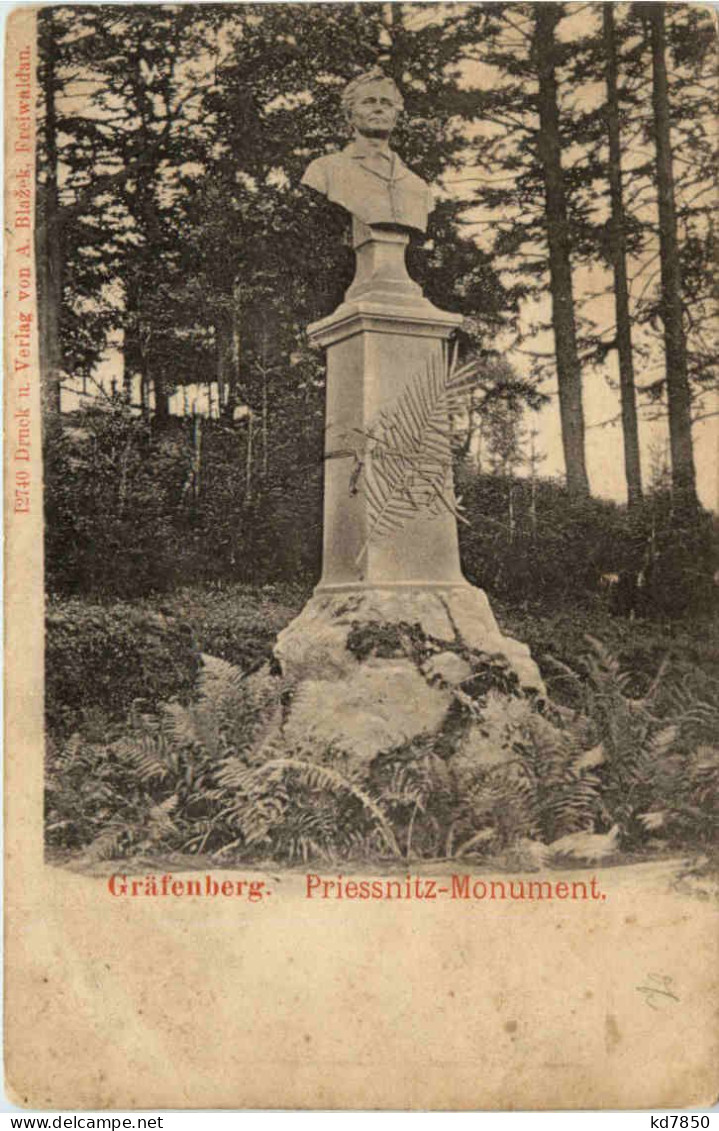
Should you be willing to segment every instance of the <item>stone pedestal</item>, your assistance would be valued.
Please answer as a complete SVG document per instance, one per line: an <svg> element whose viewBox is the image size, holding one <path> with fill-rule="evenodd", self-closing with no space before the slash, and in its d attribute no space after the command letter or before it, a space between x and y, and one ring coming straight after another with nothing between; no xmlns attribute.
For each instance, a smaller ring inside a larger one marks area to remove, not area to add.
<svg viewBox="0 0 719 1131"><path fill-rule="evenodd" d="M310 342L327 350L323 571L318 592L378 585L425 586L462 584L456 521L448 510L437 516L419 514L391 537L367 543L368 530L366 498L359 480L359 489L353 493L350 482L369 429L379 412L392 406L408 384L422 374L432 354L439 353L452 332L462 323L462 316L441 311L424 298L419 287L407 275L404 258L408 235L391 229L372 229L356 224L357 274L342 304L332 315L308 327Z"/></svg>
<svg viewBox="0 0 719 1131"><path fill-rule="evenodd" d="M390 409L462 322L461 316L437 309L407 275L404 256L409 236L402 230L371 228L354 221L357 273L339 309L308 328L311 343L327 350L327 392L324 507L323 573L315 594L298 618L280 634L274 653L285 675L298 692L285 722L286 738L307 741L312 734L319 745L332 743L364 760L419 734L438 730L462 681L471 676L470 666L459 658L463 648L478 654L503 656L518 685L531 696L544 693L541 678L526 646L501 635L484 592L469 585L461 573L456 518L445 506L430 514L419 509L402 527L380 538L368 538L368 505L361 472L368 432L380 412ZM353 636L368 625L403 633L409 625L426 641L421 664L403 648L378 648L360 660L351 647ZM437 658L425 669L429 653Z"/></svg>
<svg viewBox="0 0 719 1131"><path fill-rule="evenodd" d="M454 586L360 586L340 592L318 589L298 617L278 637L274 655L296 693L284 725L284 738L305 748L333 746L347 753L355 764L369 763L374 756L425 734L439 733L458 694L471 694L469 685L483 658L505 664L516 685L511 700L524 700L529 710L544 693L542 680L526 645L501 635L485 593L464 581ZM482 761L491 762L504 744L503 720L499 727L482 726ZM490 686L487 694L496 702L498 689Z"/></svg>

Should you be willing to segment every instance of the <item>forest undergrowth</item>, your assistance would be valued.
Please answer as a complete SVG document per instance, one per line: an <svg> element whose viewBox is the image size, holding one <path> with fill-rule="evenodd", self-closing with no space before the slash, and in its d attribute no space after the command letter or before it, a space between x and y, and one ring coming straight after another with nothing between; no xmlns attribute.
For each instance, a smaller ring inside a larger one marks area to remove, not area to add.
<svg viewBox="0 0 719 1131"><path fill-rule="evenodd" d="M462 862L463 866L532 870L569 865L618 862L670 852L712 853L719 821L719 667L715 622L658 622L610 617L600 603L579 612L494 605L503 629L529 643L547 684L550 699L544 704L512 702L515 721L499 762L468 768L452 747L424 735L386 752L359 770L338 749L285 743L281 718L293 691L269 661L275 635L300 609L306 596L301 588L281 585L254 589L247 586L193 587L152 601L84 607L105 644L96 651L93 671L78 671L77 688L49 685L46 814L48 858L93 866L115 859L177 858L220 866L338 862L404 868L410 860ZM140 666L131 702L117 701L110 679L102 684L100 655L118 658L129 638L140 652L128 661ZM77 614L81 601L56 601L49 608L50 640L62 639L64 671L79 640L62 627ZM470 695L457 695L458 733L490 708L487 683L476 680ZM141 621L153 635L154 653L137 640ZM171 695L163 647L179 684ZM133 633L116 628L129 617ZM107 651L108 632L118 645Z"/></svg>

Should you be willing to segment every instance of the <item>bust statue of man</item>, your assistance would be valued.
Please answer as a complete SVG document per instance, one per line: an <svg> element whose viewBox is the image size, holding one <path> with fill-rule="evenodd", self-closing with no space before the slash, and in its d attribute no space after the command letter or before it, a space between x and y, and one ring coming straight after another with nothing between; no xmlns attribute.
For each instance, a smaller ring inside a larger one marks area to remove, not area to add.
<svg viewBox="0 0 719 1131"><path fill-rule="evenodd" d="M354 129L354 139L340 152L318 158L308 166L301 183L315 190L350 213L355 219L368 226L387 226L426 232L428 214L434 209L431 188L407 167L389 145L389 137L404 103L396 84L377 67L349 82L342 96L342 102L349 121Z"/></svg>

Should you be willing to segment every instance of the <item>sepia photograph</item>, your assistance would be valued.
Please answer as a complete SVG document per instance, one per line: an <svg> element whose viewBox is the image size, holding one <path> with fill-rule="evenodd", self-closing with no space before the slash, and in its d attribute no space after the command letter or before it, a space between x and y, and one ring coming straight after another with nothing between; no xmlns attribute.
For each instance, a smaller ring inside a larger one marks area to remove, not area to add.
<svg viewBox="0 0 719 1131"><path fill-rule="evenodd" d="M515 3L136 3L20 7L10 17L6 47L5 469L7 666L6 797L8 1080L21 1107L591 1108L710 1105L716 1097L719 858L719 327L717 264L717 11L703 3ZM223 1073L202 1044L215 1010L217 1044L246 1070ZM57 980L72 988L72 1041L54 1049L63 1009ZM412 992L429 983L437 993L409 1021ZM342 1041L347 1070L324 1079ZM238 1000L252 1003L252 1026L234 1014Z"/></svg>

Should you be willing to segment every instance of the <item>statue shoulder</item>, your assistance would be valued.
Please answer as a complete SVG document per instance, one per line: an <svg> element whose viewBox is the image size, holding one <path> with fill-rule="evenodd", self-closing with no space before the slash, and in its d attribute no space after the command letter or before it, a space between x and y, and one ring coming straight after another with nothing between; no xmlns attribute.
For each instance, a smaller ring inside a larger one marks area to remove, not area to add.
<svg viewBox="0 0 719 1131"><path fill-rule="evenodd" d="M329 190L329 181L334 171L344 160L344 150L333 153L327 154L312 161L307 168L300 183L326 195Z"/></svg>
<svg viewBox="0 0 719 1131"><path fill-rule="evenodd" d="M411 184L416 190L422 187L432 196L432 186L402 161L400 161L402 172L402 176L407 179L408 184Z"/></svg>

